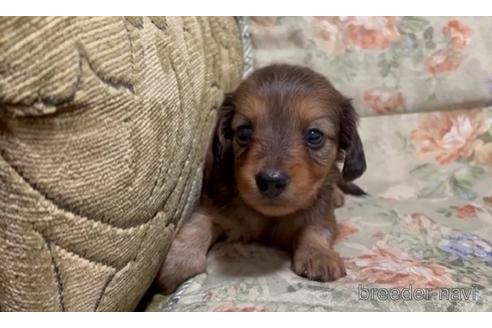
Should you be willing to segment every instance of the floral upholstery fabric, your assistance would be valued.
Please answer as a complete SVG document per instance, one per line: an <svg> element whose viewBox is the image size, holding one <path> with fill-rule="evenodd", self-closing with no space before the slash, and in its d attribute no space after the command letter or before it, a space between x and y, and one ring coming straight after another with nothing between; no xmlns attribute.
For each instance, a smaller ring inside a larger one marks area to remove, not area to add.
<svg viewBox="0 0 492 328"><path fill-rule="evenodd" d="M275 62L286 62L308 66L326 75L343 93L352 98L359 112L363 115L440 110L489 105L492 98L492 41L489 34L492 29L492 19L485 17L250 17L249 21L251 37L254 48L254 63L257 68Z"/></svg>
<svg viewBox="0 0 492 328"><path fill-rule="evenodd" d="M156 294L148 310L169 311L492 311L492 109L490 105L492 97L492 18L467 17L251 17L247 19L253 48L254 68L274 62L285 62L306 65L326 75L345 95L353 98L355 107L361 115L360 132L366 153L368 170L357 182L370 196L363 198L347 197L345 206L336 211L340 233L336 247L345 260L348 276L333 283L314 282L297 276L290 270L290 258L285 252L258 245L217 244L210 253L207 272L191 279L169 298Z"/></svg>
<svg viewBox="0 0 492 328"><path fill-rule="evenodd" d="M348 276L333 283L313 282L297 276L290 269L290 260L287 253L259 245L219 244L211 251L208 264L208 273L199 275L186 283L179 292L169 300L157 295L148 310L201 311L410 311L492 311L492 289L492 108L466 110L366 117L361 120L361 136L364 141L369 170L358 182L371 195L365 198L348 197L346 205L336 212L340 231L336 247L345 260ZM417 290L428 293L420 299Z"/></svg>

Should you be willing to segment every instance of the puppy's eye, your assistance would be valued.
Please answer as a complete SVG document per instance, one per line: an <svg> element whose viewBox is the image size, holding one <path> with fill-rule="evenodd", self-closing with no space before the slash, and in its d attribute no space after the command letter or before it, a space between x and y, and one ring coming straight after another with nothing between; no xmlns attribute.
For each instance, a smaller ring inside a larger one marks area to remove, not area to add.
<svg viewBox="0 0 492 328"><path fill-rule="evenodd" d="M253 133L252 129L250 126L244 125L243 126L239 126L236 131L236 136L238 143L242 145L246 145L251 140Z"/></svg>
<svg viewBox="0 0 492 328"><path fill-rule="evenodd" d="M316 129L312 129L308 130L304 137L305 140L308 146L312 148L317 148L321 146L324 140L324 136L322 132Z"/></svg>

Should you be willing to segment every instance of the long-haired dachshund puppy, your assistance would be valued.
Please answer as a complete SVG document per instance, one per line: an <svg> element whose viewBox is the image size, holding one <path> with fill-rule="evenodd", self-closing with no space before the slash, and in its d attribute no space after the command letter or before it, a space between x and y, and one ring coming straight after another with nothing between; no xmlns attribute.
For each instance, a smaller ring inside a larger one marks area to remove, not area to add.
<svg viewBox="0 0 492 328"><path fill-rule="evenodd" d="M332 246L337 232L333 208L343 203L342 194L338 188L348 193L361 194L362 190L350 182L358 177L365 171L366 165L361 141L357 131L357 116L349 100L337 91L325 77L307 68L288 65L272 65L256 71L239 86L230 99L221 109L205 169L204 187L200 204L191 217L182 224L172 244L166 260L157 278L159 284L165 292L171 292L186 279L206 270L206 258L209 248L220 238L242 242L258 241L287 250L292 256L292 270L301 276L320 281L332 281L346 275L343 261ZM341 173L336 163L341 161L345 162Z"/></svg>

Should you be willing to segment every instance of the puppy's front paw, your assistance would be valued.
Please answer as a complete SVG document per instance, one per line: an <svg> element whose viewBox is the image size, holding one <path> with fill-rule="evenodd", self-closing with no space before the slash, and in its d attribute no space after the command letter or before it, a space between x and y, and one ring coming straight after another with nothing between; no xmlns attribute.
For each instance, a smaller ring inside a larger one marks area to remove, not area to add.
<svg viewBox="0 0 492 328"><path fill-rule="evenodd" d="M206 254L198 254L184 250L176 249L176 247L172 247L157 277L157 282L165 294L170 294L175 291L179 285L189 278L206 271Z"/></svg>
<svg viewBox="0 0 492 328"><path fill-rule="evenodd" d="M346 276L346 271L341 257L334 250L312 250L308 251L295 252L292 268L295 273L303 277L313 280L325 282L329 281L333 281L345 276Z"/></svg>

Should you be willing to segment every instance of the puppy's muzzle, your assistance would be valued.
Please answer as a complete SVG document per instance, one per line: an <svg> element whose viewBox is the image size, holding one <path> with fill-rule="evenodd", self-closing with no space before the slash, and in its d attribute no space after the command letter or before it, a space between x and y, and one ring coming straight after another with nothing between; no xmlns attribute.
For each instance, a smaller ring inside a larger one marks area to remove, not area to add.
<svg viewBox="0 0 492 328"><path fill-rule="evenodd" d="M290 181L290 177L285 173L279 170L275 169L267 169L258 173L255 178L258 189L261 193L263 195L269 198L274 198L280 195L287 187Z"/></svg>

